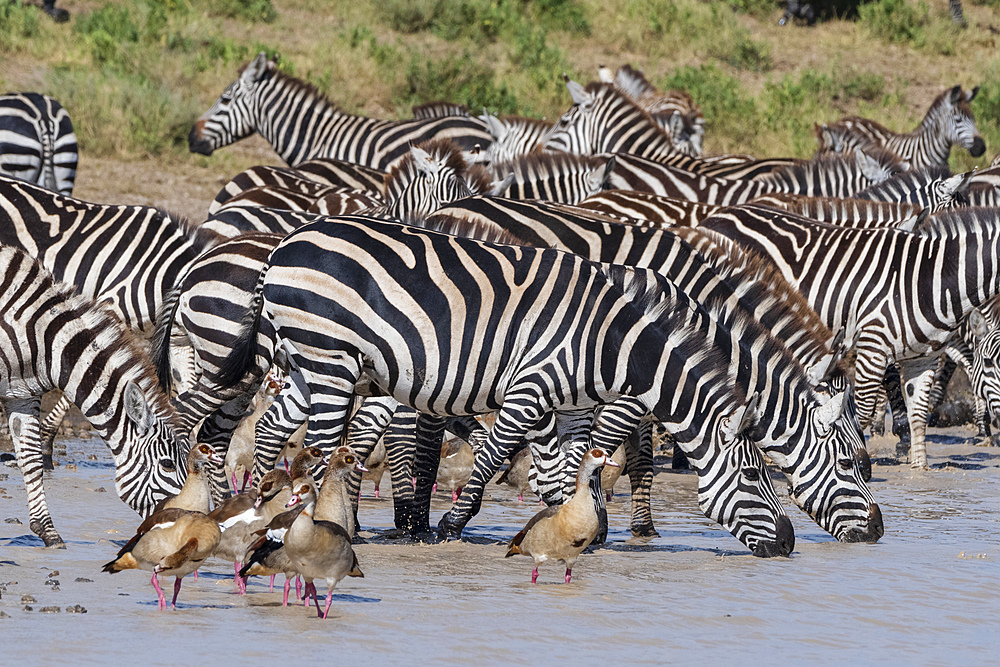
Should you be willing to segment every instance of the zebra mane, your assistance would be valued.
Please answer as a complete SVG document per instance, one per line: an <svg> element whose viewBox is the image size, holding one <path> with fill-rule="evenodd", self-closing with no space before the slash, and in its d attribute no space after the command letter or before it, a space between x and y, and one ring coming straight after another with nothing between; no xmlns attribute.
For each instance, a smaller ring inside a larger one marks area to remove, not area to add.
<svg viewBox="0 0 1000 667"><path fill-rule="evenodd" d="M920 229L921 235L932 238L951 239L959 239L970 236L995 236L1000 234L1000 208L961 207L943 211L929 218Z"/></svg>
<svg viewBox="0 0 1000 667"><path fill-rule="evenodd" d="M612 158L606 156L596 156L557 152L537 152L508 161L493 165L493 169L498 180L502 180L513 173L519 182L541 180L554 176L569 174L579 174L604 169Z"/></svg>
<svg viewBox="0 0 1000 667"><path fill-rule="evenodd" d="M469 110L466 106L462 104L443 101L433 101L424 104L412 106L412 114L415 119L428 119L458 116L469 117Z"/></svg>
<svg viewBox="0 0 1000 667"><path fill-rule="evenodd" d="M646 280L647 272L620 265L599 264L611 286L618 290L648 319L654 323L670 341L680 356L688 360L691 364L701 366L704 379L722 381L735 393L740 401L745 400L745 393L736 381L729 358L721 349L713 345L702 336L689 336L684 333L687 328L694 326L697 313L695 302L678 298L677 294L664 288L673 284L666 280Z"/></svg>
<svg viewBox="0 0 1000 667"><path fill-rule="evenodd" d="M228 239L226 237L210 229L202 227L202 223L193 221L185 216L173 213L166 209L156 208L156 212L177 225L182 233L190 240L199 253L205 252Z"/></svg>
<svg viewBox="0 0 1000 667"><path fill-rule="evenodd" d="M421 143L416 146L425 151L435 160L444 163L444 167L453 170L466 182L473 194L489 193L492 180L488 170L480 165L469 165L465 158L460 147L448 139L433 139ZM412 152L408 152L396 163L385 176L386 201L394 201L412 181L419 176Z"/></svg>
<svg viewBox="0 0 1000 667"><path fill-rule="evenodd" d="M142 391L149 408L162 421L173 427L179 426L175 410L159 387L158 378L148 354L134 332L124 325L117 313L107 303L95 301L84 295L79 294L73 285L56 280L48 271L39 265L38 280L42 289L51 293L63 303L67 311L95 334L94 346L101 350L112 360L126 369L120 379L134 381ZM16 252L27 255L24 251L16 250ZM28 261L35 262L33 258L28 257Z"/></svg>
<svg viewBox="0 0 1000 667"><path fill-rule="evenodd" d="M887 198L891 200L897 199L897 193L902 190L911 191L925 188L935 181L946 179L952 175L947 168L934 166L916 170L902 171L877 184L872 185L856 193L854 197L861 199L871 199L881 201Z"/></svg>
<svg viewBox="0 0 1000 667"><path fill-rule="evenodd" d="M498 120L509 127L516 127L520 126L527 127L536 127L546 129L552 128L555 123L546 119L531 118L515 115L508 115L498 118Z"/></svg>
<svg viewBox="0 0 1000 667"><path fill-rule="evenodd" d="M717 274L730 285L739 296L755 304L767 300L781 305L770 310L778 310L780 319L789 319L796 323L794 328L805 333L815 355L820 356L830 351L828 345L834 336L799 290L792 287L775 266L755 252L741 247L730 239L695 228L677 228L672 230L680 238L696 249Z"/></svg>
<svg viewBox="0 0 1000 667"><path fill-rule="evenodd" d="M785 178L802 179L807 175L832 170L845 169L855 174L859 170L855 153L825 153L812 159L798 159L787 165L775 168L770 172L752 180L763 182L771 182L772 180ZM909 167L908 163L892 152L882 147L865 146L863 150L864 154L895 175L905 172Z"/></svg>
<svg viewBox="0 0 1000 667"><path fill-rule="evenodd" d="M509 231L498 226L493 226L484 220L476 219L471 220L443 213L434 213L426 218L412 223L416 226L431 231L492 243L511 245L528 245L521 239Z"/></svg>
<svg viewBox="0 0 1000 667"><path fill-rule="evenodd" d="M691 111L695 111L697 107L693 98L687 91L681 90L660 91L647 80L642 72L633 68L628 63L618 68L615 76L614 83L620 91L635 101L644 96L671 97L682 99Z"/></svg>
<svg viewBox="0 0 1000 667"><path fill-rule="evenodd" d="M614 84L601 82L589 82L585 88L585 91L594 95L595 97L612 99L617 98L626 104L635 109L650 126L655 131L673 143L673 139L669 134L654 118L646 109L641 106L633 99L616 88Z"/></svg>

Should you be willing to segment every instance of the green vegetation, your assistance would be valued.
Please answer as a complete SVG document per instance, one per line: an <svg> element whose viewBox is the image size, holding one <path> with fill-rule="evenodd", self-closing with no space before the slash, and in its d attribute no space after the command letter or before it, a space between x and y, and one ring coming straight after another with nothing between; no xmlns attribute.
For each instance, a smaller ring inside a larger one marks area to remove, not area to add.
<svg viewBox="0 0 1000 667"><path fill-rule="evenodd" d="M943 3L926 0L875 0L858 6L856 21L844 21L851 3L841 0L830 19L811 28L775 25L782 7L778 0L728 0L722 4L683 0L360 0L350 3L309 0L97 0L73 15L69 25L57 25L23 0L0 0L0 88L40 90L56 97L71 111L84 155L129 159L154 158L197 165L234 165L232 158L190 156L185 149L190 125L258 51L280 56L280 69L314 83L347 111L383 117L406 117L412 105L439 99L508 114L555 118L571 104L560 76L564 71L583 83L595 78L597 64L634 64L658 87L687 89L705 111L707 151L807 156L814 150L813 124L852 114L867 115L896 130L912 130L935 94L951 84L983 85L973 107L989 151L978 161L956 150L952 166L963 169L986 163L1000 148L1000 39L989 30L999 0L976 0L966 4L967 30L952 26Z"/></svg>

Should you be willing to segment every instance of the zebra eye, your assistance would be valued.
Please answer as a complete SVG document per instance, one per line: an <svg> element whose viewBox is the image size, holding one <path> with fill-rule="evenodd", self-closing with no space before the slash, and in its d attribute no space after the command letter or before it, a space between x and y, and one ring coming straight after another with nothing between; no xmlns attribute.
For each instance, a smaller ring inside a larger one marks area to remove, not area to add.
<svg viewBox="0 0 1000 667"><path fill-rule="evenodd" d="M758 469L749 467L743 469L743 474L746 479L750 481L755 482L760 479L760 473Z"/></svg>
<svg viewBox="0 0 1000 667"><path fill-rule="evenodd" d="M222 95L220 98L220 103L223 104L228 104L232 101L231 97L226 95Z"/></svg>
<svg viewBox="0 0 1000 667"><path fill-rule="evenodd" d="M170 472L176 471L177 467L173 460L169 458L162 458L159 463L162 468L167 471Z"/></svg>
<svg viewBox="0 0 1000 667"><path fill-rule="evenodd" d="M847 458L839 459L838 464L841 470L847 471L851 469L853 465L853 459Z"/></svg>

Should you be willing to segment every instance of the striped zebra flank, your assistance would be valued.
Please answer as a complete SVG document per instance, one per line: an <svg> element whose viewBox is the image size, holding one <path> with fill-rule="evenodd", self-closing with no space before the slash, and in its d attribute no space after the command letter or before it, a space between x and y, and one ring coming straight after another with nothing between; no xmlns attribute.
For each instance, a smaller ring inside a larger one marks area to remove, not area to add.
<svg viewBox="0 0 1000 667"><path fill-rule="evenodd" d="M78 161L78 145L69 114L58 101L48 96L37 93L12 93L0 95L0 173L30 182L65 195L72 195Z"/></svg>
<svg viewBox="0 0 1000 667"><path fill-rule="evenodd" d="M58 282L22 249L5 246L0 247L0 307L4 324L0 332L0 394L27 493L31 529L47 546L62 545L45 501L39 415L41 397L44 392L59 388L67 399L77 405L111 451L115 461L115 483L119 497L142 516L150 513L161 498L179 492L185 473L186 447L173 431L174 412L156 384L155 374L141 350L113 312L76 292L72 286Z"/></svg>
<svg viewBox="0 0 1000 667"><path fill-rule="evenodd" d="M977 129L974 115L969 104L978 93L978 87L965 92L960 85L944 91L936 97L916 129L909 133L896 133L872 120L858 117L848 117L829 124L817 125L815 131L819 145L817 155L828 153L847 153L861 148L880 147L890 151L909 163L913 169L947 169L952 145L967 149L973 157L981 157L985 151L985 144Z"/></svg>
<svg viewBox="0 0 1000 667"><path fill-rule="evenodd" d="M306 212L318 203L321 199L335 190L340 190L328 186L317 189L313 195L307 195L295 190L287 189L272 185L257 186L244 191L230 198L220 207L212 213L216 213L233 208L244 207L250 207L257 208L262 207L280 209L292 211Z"/></svg>
<svg viewBox="0 0 1000 667"><path fill-rule="evenodd" d="M746 477L742 471L764 461L741 433L746 399L735 387L719 354L691 329L693 314L666 301L653 315L640 313L593 265L576 256L551 250L490 244L362 218L341 218L337 225L312 225L287 236L272 254L249 320L218 378L223 386L270 366L278 338L309 387L310 405L308 442L319 445L339 443L356 382L363 371L400 402L429 414L460 415L500 410L487 447L467 488L479 493L528 429L550 410L593 407L635 396L630 402L671 425L678 442L691 443L689 457L701 470L714 472L704 484L725 483L732 493L722 504L712 505L713 517L758 555L787 554L795 538L764 473ZM719 488L700 494L705 500L724 498ZM447 516L442 521L447 531L464 527ZM460 509L467 496L464 491L455 508Z"/></svg>
<svg viewBox="0 0 1000 667"><path fill-rule="evenodd" d="M614 168L615 158L604 156L583 156L553 153L537 153L510 161L493 165L493 171L499 181L509 180L509 186L501 192L493 193L513 199L534 199L574 205L604 189Z"/></svg>
<svg viewBox="0 0 1000 667"><path fill-rule="evenodd" d="M466 151L489 145L491 138L480 120L464 116L452 116L396 121L390 121L351 115L343 112L313 86L283 73L261 52L225 90L208 111L196 121L189 136L189 147L192 152L208 155L256 132L268 141L286 163L293 166L314 158L333 158L385 171L409 151L410 146L433 139L452 139Z"/></svg>
<svg viewBox="0 0 1000 667"><path fill-rule="evenodd" d="M659 226L667 227L682 226L696 226L699 221L722 209L722 207L709 205L642 192L615 190L608 190L589 197L578 204L579 208L597 212L627 222L638 223L655 223Z"/></svg>
<svg viewBox="0 0 1000 667"><path fill-rule="evenodd" d="M1000 224L997 209L955 209L929 218L917 235L892 229L857 230L831 226L764 207L748 205L728 209L703 221L702 225L772 259L789 282L797 287L828 326L835 331L844 330L845 340L854 341L857 352L856 374L859 420L867 428L872 418L881 382L889 363L900 363L909 405L926 406L935 361L928 354L947 345L964 317L1000 292ZM927 414L910 413L911 465L926 467L925 431Z"/></svg>
<svg viewBox="0 0 1000 667"><path fill-rule="evenodd" d="M853 198L809 197L799 195L778 193L755 198L751 203L770 207L830 224L862 229L889 227L912 231L928 218L930 211L917 204L876 201Z"/></svg>
<svg viewBox="0 0 1000 667"><path fill-rule="evenodd" d="M315 201L306 212L320 215L329 216L346 215L372 211L384 206L383 198L358 189L337 188Z"/></svg>

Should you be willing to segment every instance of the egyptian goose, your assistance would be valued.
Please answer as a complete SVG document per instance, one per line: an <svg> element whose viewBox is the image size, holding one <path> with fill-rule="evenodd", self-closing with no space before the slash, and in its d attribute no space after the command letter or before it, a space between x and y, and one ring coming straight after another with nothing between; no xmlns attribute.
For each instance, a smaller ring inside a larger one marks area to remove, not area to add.
<svg viewBox="0 0 1000 667"><path fill-rule="evenodd" d="M301 450L303 446L308 424L308 422L299 427L284 444L283 448L279 454L278 460L282 461L287 471L289 468L289 462L294 460L294 458Z"/></svg>
<svg viewBox="0 0 1000 667"><path fill-rule="evenodd" d="M622 475L626 458L624 443L612 453L611 460L615 462L616 466L605 466L601 474L601 488L605 492L607 503L612 500L614 487Z"/></svg>
<svg viewBox="0 0 1000 667"><path fill-rule="evenodd" d="M257 423L287 384L271 370L254 396L247 414L240 422L232 434L225 460L226 475L231 481L234 494L238 491L237 484L237 473L242 471L243 481L239 492L244 491L251 477L255 447L255 432Z"/></svg>
<svg viewBox="0 0 1000 667"><path fill-rule="evenodd" d="M350 447L340 446L331 456L316 502L314 517L318 520L333 522L345 529L349 536L353 538L355 527L354 510L348 489L347 478L352 471L366 472L367 470L362 464L358 456Z"/></svg>
<svg viewBox="0 0 1000 667"><path fill-rule="evenodd" d="M181 490L178 494L162 499L154 508L154 512L165 509L176 508L199 512L203 514L208 514L210 507L210 492L209 479L205 468L210 464L222 464L224 459L207 444L200 444L193 447L189 453L187 460L187 476Z"/></svg>
<svg viewBox="0 0 1000 667"><path fill-rule="evenodd" d="M256 531L253 535L255 539L248 548L244 560L245 564L238 574L245 580L252 575L272 576L281 573L285 575L282 606L287 606L291 582L297 575L288 558L284 543L285 535L301 510L303 505L298 505L292 509L276 515L268 523L265 528ZM301 596L298 581L296 587L296 596Z"/></svg>
<svg viewBox="0 0 1000 667"><path fill-rule="evenodd" d="M534 559L535 567L532 574L532 584L536 583L539 565L550 560L560 560L566 565L565 582L570 584L572 567L579 556L597 535L599 528L598 514L589 487L590 479L604 466L615 467L619 465L599 449L592 449L585 454L581 462L576 481L576 490L573 496L561 506L551 506L537 513L511 541L506 557L521 554L530 556Z"/></svg>
<svg viewBox="0 0 1000 667"><path fill-rule="evenodd" d="M291 494L291 481L285 470L277 469L269 472L260 480L259 488L228 498L208 515L219 523L222 536L214 556L234 562L234 579L238 593L246 593L246 583L239 573L242 566L242 561L251 543L256 539L254 532L266 526L274 516L283 511L284 506Z"/></svg>
<svg viewBox="0 0 1000 667"><path fill-rule="evenodd" d="M364 467L368 470L362 474L362 481L372 481L375 487L374 492L374 497L378 500L380 493L380 482L389 464L386 450L383 442L380 438L364 463Z"/></svg>
<svg viewBox="0 0 1000 667"><path fill-rule="evenodd" d="M292 566L306 581L305 594L307 599L311 592L319 616L326 620L332 601L333 591L338 582L346 576L364 577L358 566L358 561L351 544L351 537L343 527L336 523L314 519L316 504L315 486L304 484L296 487L288 503L290 507L302 504L303 508L285 534L285 549ZM328 592L325 610L321 611L313 579L326 579Z"/></svg>
<svg viewBox="0 0 1000 667"><path fill-rule="evenodd" d="M319 447L309 447L301 450L294 458L288 472L294 488L301 484L306 483L316 486L316 482L312 474L311 469L315 466L321 463L326 463L327 459Z"/></svg>
<svg viewBox="0 0 1000 667"><path fill-rule="evenodd" d="M518 500L523 503L523 495L526 491L530 491L529 474L532 463L532 456L529 447L524 447L514 455L509 466L496 480L496 484L505 484L514 488L518 493Z"/></svg>
<svg viewBox="0 0 1000 667"><path fill-rule="evenodd" d="M175 608L183 577L199 568L207 557L213 553L220 540L220 531L217 523L205 514L177 508L169 508L152 513L140 526L136 534L119 552L117 558L103 566L103 571L111 574L127 569L140 569L153 571L151 582L157 593L160 609L166 609L166 600L158 581L158 575L176 576L171 606Z"/></svg>
<svg viewBox="0 0 1000 667"><path fill-rule="evenodd" d="M463 488L468 482L471 477L474 468L475 458L472 448L468 443L459 438L453 438L443 443L439 467L436 478L436 485L452 491L452 501L456 502Z"/></svg>

